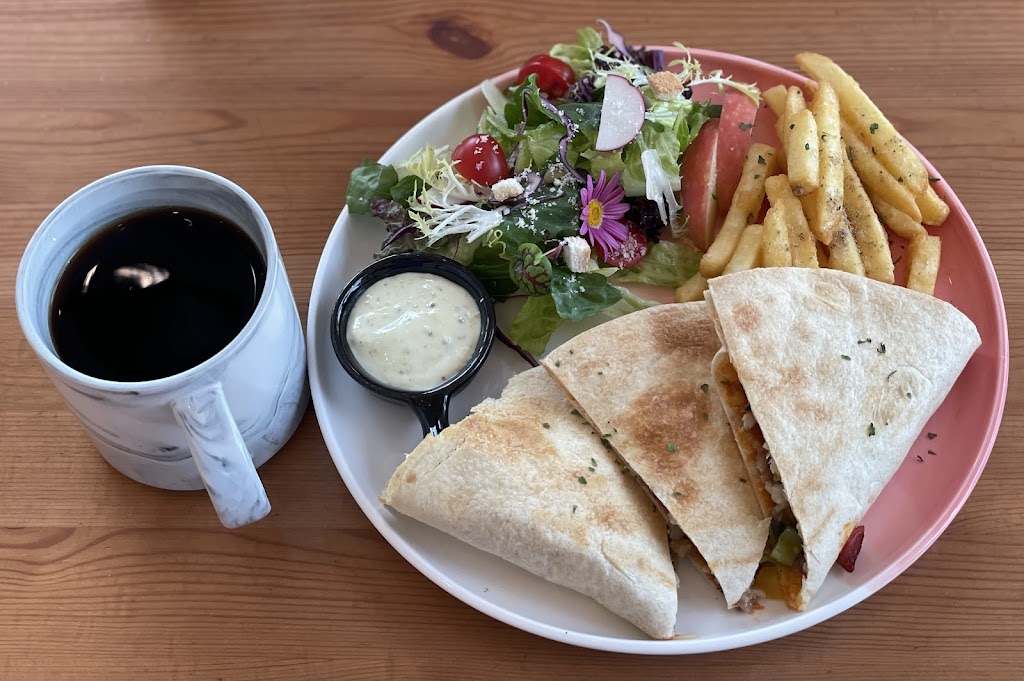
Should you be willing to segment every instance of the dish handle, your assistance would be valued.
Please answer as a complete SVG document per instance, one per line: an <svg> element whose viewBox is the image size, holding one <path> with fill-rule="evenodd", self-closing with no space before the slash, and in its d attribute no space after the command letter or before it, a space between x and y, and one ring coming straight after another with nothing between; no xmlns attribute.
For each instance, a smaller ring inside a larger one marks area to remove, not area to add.
<svg viewBox="0 0 1024 681"><path fill-rule="evenodd" d="M449 408L451 395L447 393L439 393L435 394L427 394L414 397L409 403L416 414L422 426L424 435L437 435L449 425Z"/></svg>

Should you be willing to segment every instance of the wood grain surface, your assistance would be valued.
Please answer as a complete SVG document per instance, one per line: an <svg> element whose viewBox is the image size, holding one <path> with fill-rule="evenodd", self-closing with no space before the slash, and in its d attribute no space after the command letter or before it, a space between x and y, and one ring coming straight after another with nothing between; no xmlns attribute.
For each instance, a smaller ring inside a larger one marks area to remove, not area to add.
<svg viewBox="0 0 1024 681"><path fill-rule="evenodd" d="M880 0L737 2L725 0L620 3L573 0L482 4L380 0L5 0L0 3L0 559L0 679L528 678L1018 678L1024 677L1024 456L1024 388L1019 357L1024 336L1024 89L1024 3L1014 0L888 2ZM374 530L350 497L331 462L311 410L290 444L261 470L274 510L269 518L240 532L222 530L204 494L163 492L133 483L104 464L45 377L16 324L13 290L18 261L29 236L52 207L78 187L112 171L148 163L181 163L215 171L241 184L262 204L274 225L303 316L320 251L342 205L349 170L364 157L376 157L418 120L450 97L559 40L601 15L635 41L686 44L747 55L792 68L797 50L825 51L854 73L903 131L936 165L974 216L1000 276L1010 324L1012 381L1000 438L976 490L949 529L913 567L868 601L808 631L749 649L694 657L642 658L580 650L517 631L464 606L411 568Z"/></svg>

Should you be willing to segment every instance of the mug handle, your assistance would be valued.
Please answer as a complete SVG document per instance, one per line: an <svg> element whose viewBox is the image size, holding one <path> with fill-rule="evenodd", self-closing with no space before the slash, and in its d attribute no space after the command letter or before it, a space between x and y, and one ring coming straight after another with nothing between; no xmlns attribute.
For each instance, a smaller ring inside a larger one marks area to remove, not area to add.
<svg viewBox="0 0 1024 681"><path fill-rule="evenodd" d="M221 522L227 528L237 528L261 519L270 512L270 502L225 397L221 384L214 383L173 402L172 409L179 424L183 430L194 461Z"/></svg>

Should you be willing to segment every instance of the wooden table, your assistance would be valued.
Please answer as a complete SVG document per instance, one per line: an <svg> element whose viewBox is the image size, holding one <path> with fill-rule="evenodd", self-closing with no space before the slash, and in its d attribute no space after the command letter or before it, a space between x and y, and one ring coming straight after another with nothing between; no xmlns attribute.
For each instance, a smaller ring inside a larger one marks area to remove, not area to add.
<svg viewBox="0 0 1024 681"><path fill-rule="evenodd" d="M1024 94L1024 4L1013 0L922 2L852 1L830 3L697 1L649 2L638 13L613 2L485 2L466 12L462 3L364 0L241 1L38 0L0 3L0 362L0 679L314 678L368 677L749 678L1020 678L1024 671L1024 522L1021 364L1015 362L1002 433L974 494L946 533L914 566L867 602L806 632L754 648L687 658L640 658L579 650L523 633L485 617L443 592L407 564L374 530L350 497L330 461L312 410L289 445L261 471L275 509L269 519L234 533L221 529L204 494L160 492L129 481L103 463L44 376L16 323L13 295L16 267L30 234L53 206L86 182L116 170L149 163L178 163L206 168L239 182L262 204L274 224L303 316L321 248L342 205L349 170L364 157L375 157L424 114L486 76L503 71L602 14L634 41L687 44L743 54L789 67L800 48L829 53L853 72L947 178L976 220L1001 278L1013 340L1024 335L1024 192Z"/></svg>

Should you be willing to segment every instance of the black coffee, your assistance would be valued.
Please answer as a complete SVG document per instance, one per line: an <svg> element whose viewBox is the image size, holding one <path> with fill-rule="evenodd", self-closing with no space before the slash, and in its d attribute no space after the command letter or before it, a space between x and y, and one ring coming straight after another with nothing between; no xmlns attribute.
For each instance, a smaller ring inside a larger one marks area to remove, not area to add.
<svg viewBox="0 0 1024 681"><path fill-rule="evenodd" d="M117 381L139 381L166 377L200 364L226 346L248 322L262 293L267 267L256 245L239 226L202 210L165 207L132 214L102 229L82 247L65 267L54 294L49 323L58 357L72 367L93 377Z"/></svg>

